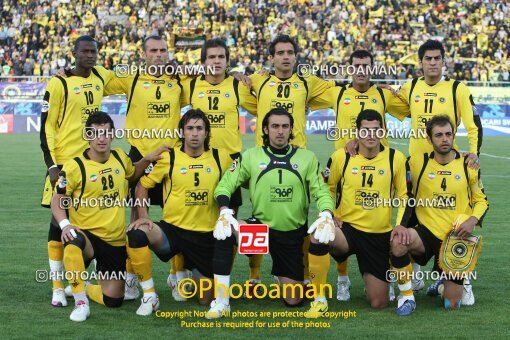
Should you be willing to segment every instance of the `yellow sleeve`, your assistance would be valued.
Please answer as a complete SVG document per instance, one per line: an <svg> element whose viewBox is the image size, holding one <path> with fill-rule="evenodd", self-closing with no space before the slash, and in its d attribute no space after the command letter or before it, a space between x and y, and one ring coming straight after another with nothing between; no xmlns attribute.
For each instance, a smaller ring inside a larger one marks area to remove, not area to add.
<svg viewBox="0 0 510 340"><path fill-rule="evenodd" d="M328 89L318 96L312 98L309 102L310 108L312 111L315 110L330 108L334 109L336 105L336 101L338 97L342 87L333 87Z"/></svg>
<svg viewBox="0 0 510 340"><path fill-rule="evenodd" d="M473 207L472 216L476 217L479 221L483 218L489 207L488 199L485 193L482 181L480 175L480 170L474 170L468 167L469 182L471 194L471 204Z"/></svg>
<svg viewBox="0 0 510 340"><path fill-rule="evenodd" d="M93 67L95 68L103 79L104 81L105 87L114 77L115 79L116 75L114 71L108 70L105 68L101 66L97 66Z"/></svg>
<svg viewBox="0 0 510 340"><path fill-rule="evenodd" d="M396 196L400 199L400 202L407 202L408 194L408 189L406 177L407 172L406 169L406 159L404 155L400 152L396 150L394 161L394 175L393 182ZM396 222L396 225L402 225L404 216L406 211L406 207L404 204L400 204L398 207Z"/></svg>
<svg viewBox="0 0 510 340"><path fill-rule="evenodd" d="M316 97L320 95L330 88L335 87L335 82L333 81L327 81L312 75L306 79L310 83L309 88L307 102Z"/></svg>
<svg viewBox="0 0 510 340"><path fill-rule="evenodd" d="M118 94L124 94L128 95L129 87L131 85L134 78L133 77L129 77L123 78L119 77L114 74L112 78L110 79L108 83L105 82L104 92L104 96L108 96Z"/></svg>
<svg viewBox="0 0 510 340"><path fill-rule="evenodd" d="M406 118L410 116L410 109L408 103L399 94L395 95L389 90L383 88L383 93L385 97L387 103L386 108L387 112L392 116L402 121Z"/></svg>
<svg viewBox="0 0 510 340"><path fill-rule="evenodd" d="M120 157L125 168L125 178L129 180L130 179L134 176L135 172L135 167L132 161L126 153L120 148L115 148L115 149Z"/></svg>
<svg viewBox="0 0 510 340"><path fill-rule="evenodd" d="M190 101L190 85L192 78L188 76L179 76L180 78L180 82L182 86L182 89L180 99L180 104L181 108L191 104Z"/></svg>
<svg viewBox="0 0 510 340"><path fill-rule="evenodd" d="M457 108L459 115L462 120L467 131L469 143L469 153L479 154L478 145L478 135L479 131L477 126L474 121L474 116L473 109L470 98L471 94L467 86L462 83L460 83L457 89Z"/></svg>
<svg viewBox="0 0 510 340"><path fill-rule="evenodd" d="M40 133L41 147L47 168L51 167L52 165L56 165L56 160L54 151L55 149L55 142L58 126L58 121L62 106L64 105L64 99L65 95L63 86L61 80L54 76L47 85L43 100L41 114L41 126Z"/></svg>
<svg viewBox="0 0 510 340"><path fill-rule="evenodd" d="M229 154L225 151L221 149L220 148L219 152L221 168L222 168L222 173L223 171L221 178L225 173L225 172L230 170L232 168L233 164L233 160L230 154Z"/></svg>
<svg viewBox="0 0 510 340"><path fill-rule="evenodd" d="M329 160L326 170L324 172L324 177L329 187L331 195L335 200L335 207L338 202L338 198L340 194L337 190L338 183L340 183L342 176L342 171L344 166L345 160L345 154L344 150L336 150L333 154Z"/></svg>
<svg viewBox="0 0 510 340"><path fill-rule="evenodd" d="M149 189L155 187L155 185L162 182L168 175L170 164L170 160L169 153L165 152L163 155L163 159L159 160L155 165L150 173L145 175L140 178L140 182L143 187Z"/></svg>
<svg viewBox="0 0 510 340"><path fill-rule="evenodd" d="M260 87L262 84L270 75L263 75L256 73L253 74L248 77L251 79L252 83L252 89L254 90L255 94L255 95L258 99Z"/></svg>
<svg viewBox="0 0 510 340"><path fill-rule="evenodd" d="M62 170L65 174L66 185L66 191L65 196L71 197L73 193L77 188L81 188L81 171L75 160L71 159L64 164ZM59 191L57 191L61 182L60 176L54 188L55 194Z"/></svg>
<svg viewBox="0 0 510 340"><path fill-rule="evenodd" d="M412 81L413 80L410 80L400 87L398 94L402 101L408 105L408 106L410 105L409 100L409 93Z"/></svg>
<svg viewBox="0 0 510 340"><path fill-rule="evenodd" d="M240 105L242 107L246 110L251 114L255 116L257 115L257 100L255 96L251 93L251 89L249 88L241 82L240 82L238 86Z"/></svg>

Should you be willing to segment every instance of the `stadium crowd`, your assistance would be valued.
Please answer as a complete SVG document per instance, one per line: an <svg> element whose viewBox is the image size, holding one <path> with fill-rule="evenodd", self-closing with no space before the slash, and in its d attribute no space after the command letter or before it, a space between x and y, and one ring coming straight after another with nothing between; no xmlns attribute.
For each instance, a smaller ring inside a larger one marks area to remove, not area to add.
<svg viewBox="0 0 510 340"><path fill-rule="evenodd" d="M510 1L470 0L461 2L412 0L408 1L382 0L357 1L334 0L319 1L291 0L200 0L196 1L170 0L110 0L106 1L88 0L43 0L37 1L14 0L4 3L0 20L0 54L1 76L48 76L72 64L70 42L82 34L94 35L101 45L98 63L110 69L117 64L140 63L142 38L155 34L166 36L171 47L175 36L191 29L209 38L222 37L227 41L231 53L230 68L250 74L264 65L267 59L265 47L279 33L285 33L297 39L301 49L297 62L316 65L347 64L349 55L356 49L368 49L373 53L378 65L400 65L399 74L386 77L405 79L420 75L416 52L419 45L430 38L443 41L448 57L447 62L448 74L455 79L485 83L496 81L509 81L510 59ZM194 49L182 50L170 48L171 57L181 63L199 63L199 55Z"/></svg>

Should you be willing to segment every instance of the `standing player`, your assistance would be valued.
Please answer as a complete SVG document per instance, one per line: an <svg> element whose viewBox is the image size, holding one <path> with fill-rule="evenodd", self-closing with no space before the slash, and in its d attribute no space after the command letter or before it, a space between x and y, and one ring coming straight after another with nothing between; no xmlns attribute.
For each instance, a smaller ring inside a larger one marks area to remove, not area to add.
<svg viewBox="0 0 510 340"><path fill-rule="evenodd" d="M49 208L54 187L63 164L79 154L87 148L87 143L83 138L83 128L87 119L90 114L99 110L103 96L103 88L109 81L111 77L110 72L103 68L95 65L97 60L98 48L97 42L91 36L81 36L74 43L73 55L75 59L75 68L67 72L67 77L56 76L50 80L46 88L42 105L40 139L44 158L48 171L46 178L41 205ZM52 215L48 237L48 252L53 288L52 305L56 307L67 306L62 279L63 273L63 246L61 240L61 231L54 217Z"/></svg>
<svg viewBox="0 0 510 340"><path fill-rule="evenodd" d="M138 208L139 218L128 227L128 253L134 270L137 275L144 292L141 304L136 313L140 315L149 315L159 307L159 299L156 293L152 276L152 261L150 249L165 263L178 253L183 253L186 268L193 271L196 281L213 277L212 261L214 253L214 224L218 217L218 206L212 198L212 194L224 171L233 163L227 153L209 148L210 124L204 113L199 110L192 109L185 114L179 123L179 127L183 132L182 147L172 148L154 167L153 171L140 179L136 189L136 199L147 199L149 189L162 182L164 198L163 220L156 224L149 219L147 209L143 207ZM201 304L208 304L212 299L212 294L207 294L199 299Z"/></svg>
<svg viewBox="0 0 510 340"><path fill-rule="evenodd" d="M406 157L400 152L382 145L378 133L384 126L381 114L374 110L364 110L357 116L356 125L361 136L359 140L359 155L353 158L342 149L335 151L329 161L325 174L331 193L336 199L336 208L334 212L336 228L309 228L308 233L314 232L310 247L310 273L315 287L320 287L326 283L330 260L329 253L338 261L343 261L352 254L356 254L359 268L365 283L367 299L373 308L377 309L386 307L388 303L388 285L386 274L390 267L389 260L391 226L393 207L385 202L392 202L393 197L399 197L400 203L397 214L397 225L406 225L411 212L405 214L405 203L407 199L406 172ZM324 294L317 296L306 316L310 318L317 318L329 309Z"/></svg>
<svg viewBox="0 0 510 340"><path fill-rule="evenodd" d="M70 282L76 305L70 316L71 321L85 321L90 314L88 295L93 300L108 307L120 307L123 301L125 268L127 256L126 251L125 214L124 199L126 195L125 179L135 180L141 176L145 168L152 162L161 158L160 154L165 148L148 155L135 165L121 149L110 150L114 126L112 119L106 113L98 112L89 116L86 122L86 129L94 129L95 135L94 139L89 141L91 147L77 157L68 161L64 164L56 190L51 203L52 212L62 231L62 240L65 244L64 253L65 270L75 273ZM99 281L100 285L85 284L83 274L92 259L97 259L96 269L100 275L109 277ZM79 201L66 211L62 205L63 197ZM68 212L69 220L65 217Z"/></svg>
<svg viewBox="0 0 510 340"><path fill-rule="evenodd" d="M134 133L128 134L127 140L131 147L129 155L133 162L140 160L143 156L163 145L175 146L178 140L176 133L182 106L180 101L182 86L178 77L172 77L163 73L165 65L169 63L169 55L166 41L160 36L155 35L145 38L143 45L143 58L145 62L145 73L139 72L134 74L117 71L117 76L105 87L105 95L126 94L128 104L126 114L125 129ZM135 275L128 260L128 276L126 282L126 300L136 299L139 294ZM162 183L149 190L150 205L162 205L163 201L162 192ZM182 301L175 288L171 290L174 299ZM136 209L132 209L131 222L137 220ZM131 193L133 197L136 183L132 183L131 188ZM182 268L182 261L177 261L177 267ZM160 135L150 135L151 131L155 131ZM142 138L136 138L141 134L138 132L145 132Z"/></svg>
<svg viewBox="0 0 510 340"><path fill-rule="evenodd" d="M410 279L412 268L410 261L410 254L419 265L425 265L431 257L435 255L434 270L441 271L438 265L441 244L451 230L454 222L461 213L471 216L457 228L456 234L462 237L468 236L473 232L475 225L480 224L488 208L488 201L483 189L479 170L474 170L466 165L469 156L461 157L460 153L453 148L454 142L454 126L447 115L433 116L427 123L426 128L428 139L434 150L431 154L420 154L412 155L409 160L414 195L417 201L425 201L436 202L434 206L416 206L415 211L419 225L408 229L398 225L392 233L391 254L391 262L397 272L398 284L402 297L398 302L397 315L406 316L411 314L416 306ZM444 284L444 298L445 308L456 308L460 307L463 291L462 280L446 280ZM451 203L445 205L446 200Z"/></svg>
<svg viewBox="0 0 510 340"><path fill-rule="evenodd" d="M385 118L386 112L402 121L409 115L409 105L397 96L387 89L383 89L370 82L370 69L373 64L373 57L367 50L357 50L351 54L349 61L350 65L354 66L357 72L352 77L352 83L344 86L331 88L312 100L310 104L312 110L327 108L332 108L336 115L336 126L339 138L335 142L335 149L339 150L343 149L347 142L354 139L357 128L356 124L357 118L362 111L370 109L378 112L381 116L383 121L382 128L387 130ZM350 282L347 272L347 260L341 263L337 263L338 279L337 288L337 299L340 301L347 301L351 298L349 293ZM383 146L388 147L386 136L380 140Z"/></svg>
<svg viewBox="0 0 510 340"><path fill-rule="evenodd" d="M228 208L232 195L242 183L248 182L253 209L252 216L245 223L269 225L269 251L273 260L272 273L278 280L280 284L302 284L304 279L303 246L306 234L306 225L310 196L315 198L320 215L318 223L322 223L329 227L334 228L331 212L333 208L333 202L327 187L321 177L318 160L312 152L289 144L293 137L293 116L281 107L270 110L264 117L262 124L264 146L249 149L236 161L217 186L214 194L220 208L220 215L213 234L217 240L214 256L214 278L218 285L218 294L206 316L209 319L221 317L223 313L230 310L229 297L230 274L233 258L234 236L232 236L232 226L236 229L237 222L233 216L233 211ZM292 287L287 286L284 298L285 304L292 307L302 305L302 299Z"/></svg>
<svg viewBox="0 0 510 340"><path fill-rule="evenodd" d="M409 105L411 114L411 128L414 135L410 140L409 155L419 155L432 152L432 147L427 141L425 134L426 123L434 116L440 114L446 114L454 124L454 136L462 119L467 132L469 141L469 149L466 161L470 167L477 170L479 163L478 157L482 141L482 129L480 117L473 110L474 102L467 86L459 81L451 79L441 73L445 62L445 51L442 43L434 40L428 40L418 49L418 56L422 66L424 77L416 78L404 84L400 90L399 95ZM471 305L475 303L471 285L466 281L464 303ZM424 284L423 280L413 280L413 285L415 290L423 288ZM438 283L429 288L428 294L437 295L437 289ZM419 270L419 266L413 264L415 272ZM453 147L458 150L454 139Z"/></svg>
<svg viewBox="0 0 510 340"><path fill-rule="evenodd" d="M294 117L293 139L289 143L301 147L306 147L306 107L309 102L329 88L335 86L335 81L326 81L312 75L308 77L300 77L294 71L297 60L298 46L296 42L287 35L279 35L269 44L269 59L274 67L274 74L269 75L254 74L250 76L252 83L252 89L257 98L257 120L255 132L256 146L264 146L262 123L266 114L273 108L283 108ZM262 255L251 255L250 260L250 281L254 283L260 282L260 268L262 260ZM307 237L305 244L305 281L309 281L307 256L308 252L309 238Z"/></svg>

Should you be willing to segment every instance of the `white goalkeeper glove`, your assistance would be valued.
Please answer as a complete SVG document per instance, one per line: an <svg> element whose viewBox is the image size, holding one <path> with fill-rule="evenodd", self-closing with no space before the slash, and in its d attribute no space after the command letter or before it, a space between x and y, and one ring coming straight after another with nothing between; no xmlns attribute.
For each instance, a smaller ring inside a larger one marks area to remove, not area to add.
<svg viewBox="0 0 510 340"><path fill-rule="evenodd" d="M225 209L221 211L214 230L213 235L217 240L224 240L232 235L231 226L237 231L239 228L239 224L237 220L233 216L235 212L231 209Z"/></svg>
<svg viewBox="0 0 510 340"><path fill-rule="evenodd" d="M321 243L327 244L335 239L335 225L331 213L327 211L324 211L319 214L319 218L312 224L308 230L308 234L312 234L315 230L314 237Z"/></svg>

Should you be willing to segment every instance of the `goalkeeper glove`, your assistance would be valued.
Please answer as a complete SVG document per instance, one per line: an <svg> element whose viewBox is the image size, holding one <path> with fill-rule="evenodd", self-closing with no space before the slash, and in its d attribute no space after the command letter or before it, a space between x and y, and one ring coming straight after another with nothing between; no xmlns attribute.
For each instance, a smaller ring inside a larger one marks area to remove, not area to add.
<svg viewBox="0 0 510 340"><path fill-rule="evenodd" d="M308 230L309 235L315 231L314 236L320 243L328 244L330 242L334 240L335 236L335 225L331 213L327 211L324 211L319 214L319 218L312 224Z"/></svg>
<svg viewBox="0 0 510 340"><path fill-rule="evenodd" d="M214 230L213 235L217 240L224 240L232 235L231 226L237 231L239 228L239 224L237 220L233 217L234 211L231 209L225 209L221 211Z"/></svg>

